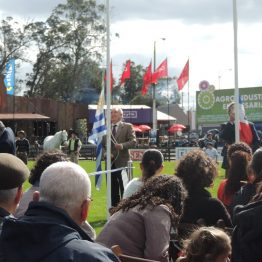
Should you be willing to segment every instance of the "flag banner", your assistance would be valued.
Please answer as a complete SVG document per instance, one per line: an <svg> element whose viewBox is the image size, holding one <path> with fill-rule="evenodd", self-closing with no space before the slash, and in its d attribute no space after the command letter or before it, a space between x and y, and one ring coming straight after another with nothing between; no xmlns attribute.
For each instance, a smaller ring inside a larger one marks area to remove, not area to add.
<svg viewBox="0 0 262 262"><path fill-rule="evenodd" d="M153 84L157 84L158 83L158 79L165 77L169 76L168 75L168 71L167 60L166 58L158 67L154 73L152 75L152 82Z"/></svg>
<svg viewBox="0 0 262 262"><path fill-rule="evenodd" d="M184 86L187 82L189 79L189 59L184 67L182 72L177 80L178 90L178 91L182 90Z"/></svg>
<svg viewBox="0 0 262 262"><path fill-rule="evenodd" d="M101 161L102 163L102 139L104 135L106 135L107 130L106 129L105 117L104 112L104 106L105 102L104 95L104 84L102 84L102 88L98 103L96 112L95 117L95 121L94 121L92 130L91 134L88 139L88 143L89 142L96 145L96 171L98 172L102 170ZM102 180L102 175L100 174L101 175L96 175L95 180L95 185L98 190L100 189Z"/></svg>
<svg viewBox="0 0 262 262"><path fill-rule="evenodd" d="M251 128L245 114L245 109L241 98L239 95L239 116L240 124L239 122L240 136L240 141L247 143L248 145L252 145L253 140L253 136Z"/></svg>
<svg viewBox="0 0 262 262"><path fill-rule="evenodd" d="M120 79L120 86L124 86L125 82L126 79L130 79L131 73L131 62L129 59L126 64L125 68Z"/></svg>
<svg viewBox="0 0 262 262"><path fill-rule="evenodd" d="M148 91L150 84L151 86L152 78L152 66L151 61L145 72L143 79L143 86L141 91L142 95L145 95Z"/></svg>
<svg viewBox="0 0 262 262"><path fill-rule="evenodd" d="M11 59L7 62L6 67L6 71L5 75L4 82L6 89L6 93L10 95L14 95L15 81L15 59Z"/></svg>

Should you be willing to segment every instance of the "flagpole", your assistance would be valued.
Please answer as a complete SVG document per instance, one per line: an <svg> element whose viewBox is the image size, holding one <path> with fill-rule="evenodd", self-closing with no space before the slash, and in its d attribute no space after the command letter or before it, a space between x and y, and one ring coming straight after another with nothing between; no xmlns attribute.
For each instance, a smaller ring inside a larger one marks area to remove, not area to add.
<svg viewBox="0 0 262 262"><path fill-rule="evenodd" d="M188 128L189 126L188 134L190 131L190 123L189 108L189 99L190 101L189 96L189 68L188 71ZM189 62L189 57L188 60ZM188 138L189 140L189 137Z"/></svg>
<svg viewBox="0 0 262 262"><path fill-rule="evenodd" d="M107 72L106 85L106 96L107 112L106 110L107 128L108 132L107 133L107 141L106 146L107 144L106 159L106 169L109 170L111 169L111 131L110 133L111 127L111 110L110 108L111 104L111 100L110 81L114 80L113 79L111 80L110 67L110 19L109 6L110 8L109 0L106 0L106 17L107 37L107 60L106 58L107 67L106 74ZM111 217L110 216L109 211L110 206L111 208L111 172L108 172L107 175L107 218Z"/></svg>
<svg viewBox="0 0 262 262"><path fill-rule="evenodd" d="M233 0L233 17L234 37L234 62L235 82L235 89L234 93L235 109L235 141L237 144L240 140L239 123L239 95L238 76L238 44L237 46L238 39L237 28L238 30L237 11L237 5L236 0Z"/></svg>

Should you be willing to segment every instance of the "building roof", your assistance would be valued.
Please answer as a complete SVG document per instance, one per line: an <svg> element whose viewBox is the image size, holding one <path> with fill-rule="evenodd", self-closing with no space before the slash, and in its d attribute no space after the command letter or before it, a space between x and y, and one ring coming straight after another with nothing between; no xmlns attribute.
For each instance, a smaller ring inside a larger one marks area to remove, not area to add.
<svg viewBox="0 0 262 262"><path fill-rule="evenodd" d="M39 114L27 113L0 113L0 120L14 120L12 119L19 120L45 120L50 119L50 117Z"/></svg>
<svg viewBox="0 0 262 262"><path fill-rule="evenodd" d="M125 110L132 109L150 109L150 107L145 105L111 105L110 109L111 108L120 108ZM87 106L89 107L87 108L95 110L97 109L97 105L92 104ZM107 107L105 104L104 109L108 108Z"/></svg>
<svg viewBox="0 0 262 262"><path fill-rule="evenodd" d="M157 111L157 120L160 121L174 121L177 119L175 118L174 117L164 113L160 111Z"/></svg>

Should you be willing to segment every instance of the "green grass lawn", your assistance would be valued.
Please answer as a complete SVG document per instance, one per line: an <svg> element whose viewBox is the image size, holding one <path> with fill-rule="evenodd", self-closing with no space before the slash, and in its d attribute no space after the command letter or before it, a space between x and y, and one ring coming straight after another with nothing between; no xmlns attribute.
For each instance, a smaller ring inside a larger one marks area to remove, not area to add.
<svg viewBox="0 0 262 262"><path fill-rule="evenodd" d="M91 208L88 220L95 229L98 234L106 221L106 181L104 176L102 184L100 191L95 189L95 181L94 177L91 177L92 187L92 195L93 201L91 205ZM215 182L213 187L209 189L212 195L216 197L217 188L220 182L224 177L224 170L219 167L219 174ZM80 165L89 173L94 172L95 168L95 161L81 160ZM165 162L164 167L163 174L173 174L175 167L175 162ZM139 162L134 162L134 170L133 168L134 177L140 176ZM35 162L30 161L27 166L31 169ZM27 181L24 185L25 191L30 185Z"/></svg>

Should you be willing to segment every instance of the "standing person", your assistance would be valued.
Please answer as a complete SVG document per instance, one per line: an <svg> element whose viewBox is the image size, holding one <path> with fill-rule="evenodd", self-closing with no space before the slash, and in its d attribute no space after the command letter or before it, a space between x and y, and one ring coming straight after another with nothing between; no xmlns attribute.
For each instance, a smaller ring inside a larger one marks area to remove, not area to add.
<svg viewBox="0 0 262 262"><path fill-rule="evenodd" d="M40 261L44 262L83 261L96 262L119 261L109 249L95 243L90 238L80 227L83 222L87 219L89 213L91 200L91 182L88 175L83 168L76 164L71 162L58 162L51 165L45 169L40 179L40 191L34 193L34 200L30 203L25 215L18 219L10 217L4 219L0 240L0 253L2 256L2 261L24 261L31 262Z"/></svg>
<svg viewBox="0 0 262 262"><path fill-rule="evenodd" d="M233 102L228 105L228 107L229 121L221 126L221 130L220 137L225 143L223 150L222 149L223 157L222 168L226 170L226 178L227 176L228 165L227 156L227 152L228 146L234 143L235 141L235 103ZM252 134L252 139L251 143L248 143L251 148L253 149L253 153L257 148L259 144L259 138L257 132L253 123L249 122L249 124ZM241 141L244 142L248 142L246 141Z"/></svg>
<svg viewBox="0 0 262 262"><path fill-rule="evenodd" d="M28 158L30 146L28 139L26 139L26 135L24 131L22 130L21 130L17 132L19 138L16 142L16 151L17 157L21 159L26 165L28 161Z"/></svg>
<svg viewBox="0 0 262 262"><path fill-rule="evenodd" d="M135 146L136 142L136 136L131 124L123 122L123 112L121 108L113 108L111 111L111 122L112 126L111 135L111 154L112 162L111 167L112 169L119 168L127 166L127 162L131 159L130 156L129 149ZM112 172L111 179L111 205L116 206L122 197L124 191L124 187L121 172L123 171Z"/></svg>
<svg viewBox="0 0 262 262"><path fill-rule="evenodd" d="M80 153L80 151L82 144L81 140L77 137L77 133L73 130L71 132L71 136L69 140L68 148L70 157L70 161L75 163L78 164L79 157Z"/></svg>
<svg viewBox="0 0 262 262"><path fill-rule="evenodd" d="M15 143L15 137L13 132L11 128L9 127L5 127L5 126L1 120L0 123L0 153L7 153L15 155L16 150Z"/></svg>
<svg viewBox="0 0 262 262"><path fill-rule="evenodd" d="M207 142L206 145L205 153L211 158L217 162L215 163L218 163L218 159L219 155L217 150L218 149L214 148L214 144L211 142Z"/></svg>

